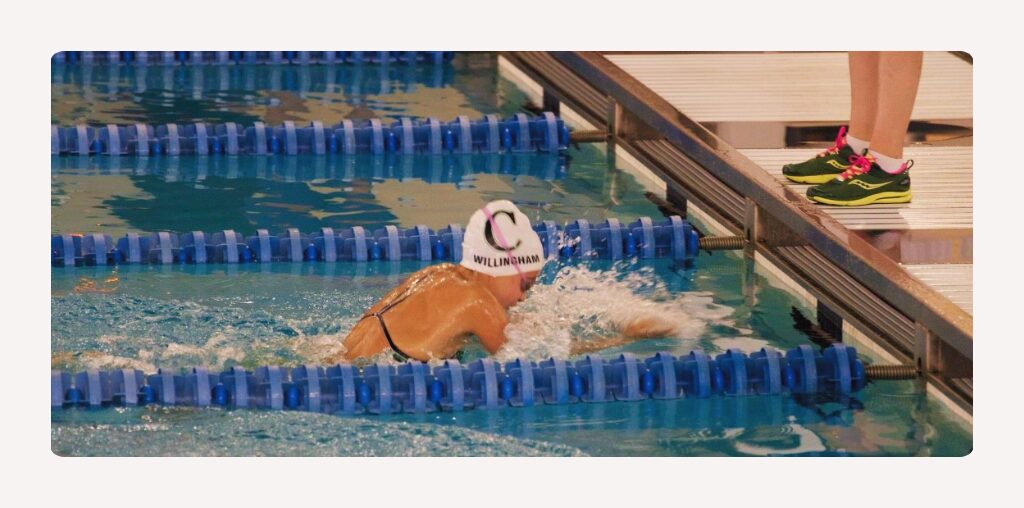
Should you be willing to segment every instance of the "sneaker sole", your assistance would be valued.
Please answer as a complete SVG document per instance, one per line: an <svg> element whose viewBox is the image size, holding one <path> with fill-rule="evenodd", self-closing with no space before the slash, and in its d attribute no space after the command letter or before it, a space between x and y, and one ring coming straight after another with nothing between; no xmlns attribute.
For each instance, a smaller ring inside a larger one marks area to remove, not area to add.
<svg viewBox="0 0 1024 508"><path fill-rule="evenodd" d="M816 175L808 176L799 176L783 175L788 179L796 183L811 184L820 184L828 182L836 178L839 175L837 174Z"/></svg>
<svg viewBox="0 0 1024 508"><path fill-rule="evenodd" d="M809 199L819 203L837 206L861 206L878 203L879 204L886 204L907 203L911 202L911 190L903 192L884 192L875 194L858 199L849 201L843 201L814 196Z"/></svg>

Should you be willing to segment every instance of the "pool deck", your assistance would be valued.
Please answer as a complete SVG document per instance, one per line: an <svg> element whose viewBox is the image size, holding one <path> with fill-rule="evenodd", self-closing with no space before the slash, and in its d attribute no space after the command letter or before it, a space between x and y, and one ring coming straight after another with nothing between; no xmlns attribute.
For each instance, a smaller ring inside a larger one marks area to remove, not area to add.
<svg viewBox="0 0 1024 508"><path fill-rule="evenodd" d="M517 52L503 54L512 64L543 87L545 108L562 105L597 128L606 130L619 147L661 176L673 193L733 231L747 236L749 257L766 260L806 288L823 309L834 312L873 339L900 362L915 362L930 381L968 413L972 411L973 307L973 146L972 64L949 52L927 52L905 155L913 160L913 203L849 208L818 205L805 198L805 185L793 185L781 176L781 164L806 159L827 146L821 132L835 133L849 115L849 80L846 53L675 53Z"/></svg>
<svg viewBox="0 0 1024 508"><path fill-rule="evenodd" d="M676 109L698 123L719 125L760 123L771 125L842 125L849 116L850 96L848 63L845 53L632 54L607 54L608 59L672 104ZM958 230L957 238L972 238L973 220L973 146L930 146L925 143L908 146L904 157L915 160L912 176L913 202L906 204L884 204L861 207L817 206L848 229L872 232ZM972 65L947 52L926 52L918 95L912 115L912 121L971 125L973 114ZM909 272L971 314L972 287L971 263L953 255L942 259L926 259L943 263L918 263L913 259L896 258ZM782 164L811 158L821 148L736 148L777 180L803 195L808 186L791 183L781 175ZM906 243L904 236L896 232L892 241Z"/></svg>
<svg viewBox="0 0 1024 508"><path fill-rule="evenodd" d="M809 122L843 124L848 121L850 108L850 91L847 53L629 53L625 54L606 54L608 60L620 67L695 121L703 123L722 122ZM929 52L925 55L918 95L912 115L913 120L940 122L971 119L973 110L972 93L972 65L947 52Z"/></svg>
<svg viewBox="0 0 1024 508"><path fill-rule="evenodd" d="M837 207L815 205L847 228L875 238L887 236L889 242L903 246L897 258L907 271L926 284L943 294L968 313L972 313L972 264L971 247L973 219L972 166L972 147L939 147L913 146L906 149L905 156L915 161L912 176L913 202L906 204L881 204L862 207ZM749 149L740 151L778 180L803 195L809 185L793 184L782 176L781 166L787 162L804 160L816 154L818 149ZM929 242L915 242L916 250L907 247L913 235L921 236L925 232L941 232L952 239L947 241L933 239ZM928 250L918 257L915 251Z"/></svg>

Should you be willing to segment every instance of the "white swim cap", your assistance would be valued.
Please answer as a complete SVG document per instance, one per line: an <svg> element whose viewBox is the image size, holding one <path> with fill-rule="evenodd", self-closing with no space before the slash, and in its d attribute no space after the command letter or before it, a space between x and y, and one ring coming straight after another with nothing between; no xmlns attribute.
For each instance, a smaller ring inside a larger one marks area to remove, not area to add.
<svg viewBox="0 0 1024 508"><path fill-rule="evenodd" d="M541 270L545 262L543 249L540 238L532 228L529 219L509 200L499 200L489 203L472 215L464 232L461 265L471 270L493 276L504 276ZM496 228L492 227L492 221Z"/></svg>

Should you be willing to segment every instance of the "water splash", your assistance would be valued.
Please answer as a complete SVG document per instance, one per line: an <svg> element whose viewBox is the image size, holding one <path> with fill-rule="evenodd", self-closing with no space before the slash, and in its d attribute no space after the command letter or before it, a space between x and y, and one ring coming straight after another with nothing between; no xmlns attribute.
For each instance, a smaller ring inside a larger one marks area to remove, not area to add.
<svg viewBox="0 0 1024 508"><path fill-rule="evenodd" d="M505 331L509 341L495 357L503 361L518 357L537 359L570 356L574 340L586 341L614 336L637 319L647 321L668 332L665 336L674 338L673 349L682 350L704 335L710 323L730 325L726 319L734 312L732 308L715 303L710 292L672 292L651 267L636 267L620 263L607 270L596 270L583 265L562 267L551 284L537 285L528 298L510 311L510 324Z"/></svg>
<svg viewBox="0 0 1024 508"><path fill-rule="evenodd" d="M328 359L343 353L342 340L356 319L343 309L327 312L309 300L321 300L318 292L283 308L252 309L239 298L218 298L203 303L140 297L93 295L71 295L52 298L53 319L51 368L62 370L136 368L148 373L160 368L178 368L189 365L200 365L216 369L239 365L249 368L267 364L292 366L305 363L326 364Z"/></svg>
<svg viewBox="0 0 1024 508"><path fill-rule="evenodd" d="M343 356L343 340L364 309L389 288L387 284L370 288L345 285L323 289L296 288L275 297L260 297L262 291L225 291L196 300L182 298L188 291L174 291L169 299L160 296L86 293L72 293L51 298L53 367L64 370L130 368L151 372L157 368L201 365L216 369L239 365L248 368L269 364L292 366L306 363L328 365ZM589 341L616 336L633 321L644 320L665 331L664 338L629 346L631 351L643 353L665 350L681 353L695 348L710 349L741 345L755 351L762 342L751 340L750 331L733 326L733 308L715 303L710 292L681 292L667 286L665 277L651 267L633 263L620 263L604 270L591 266L562 266L549 283L537 285L527 300L512 309L507 334L509 341L495 357L501 362L517 357L536 359L570 356L575 340ZM390 353L386 352L367 361L395 363ZM474 358L485 353L474 343L470 348Z"/></svg>

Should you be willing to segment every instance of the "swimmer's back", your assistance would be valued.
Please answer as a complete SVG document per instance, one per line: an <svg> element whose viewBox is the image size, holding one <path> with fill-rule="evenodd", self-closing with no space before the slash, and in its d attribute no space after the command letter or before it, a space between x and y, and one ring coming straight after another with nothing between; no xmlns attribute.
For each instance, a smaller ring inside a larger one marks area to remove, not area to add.
<svg viewBox="0 0 1024 508"><path fill-rule="evenodd" d="M380 314L394 343L406 354L420 358L446 358L452 356L461 348L473 326L464 316L479 309L482 303L486 306L498 305L492 296L467 277L465 269L453 264L446 263L428 267L414 273L386 295L368 310L345 339L346 359L370 357L390 348L381 324L374 314Z"/></svg>
<svg viewBox="0 0 1024 508"><path fill-rule="evenodd" d="M389 292L379 301L368 309L364 316L370 315L380 311L386 307L397 304L399 300L407 302L423 297L440 286L467 286L471 283L463 277L456 265L449 263L443 263L422 269L412 274L404 280L396 287Z"/></svg>

